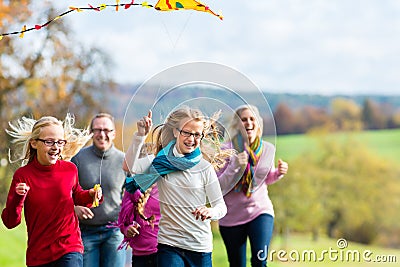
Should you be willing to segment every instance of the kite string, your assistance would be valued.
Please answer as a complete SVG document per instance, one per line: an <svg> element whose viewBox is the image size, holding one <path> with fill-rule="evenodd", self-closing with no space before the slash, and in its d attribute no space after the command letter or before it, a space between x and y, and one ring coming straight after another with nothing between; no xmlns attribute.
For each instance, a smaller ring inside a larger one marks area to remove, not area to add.
<svg viewBox="0 0 400 267"><path fill-rule="evenodd" d="M154 8L161 11L172 10L185 9L185 7L178 7L166 9L160 8L157 3L155 6L146 2L138 3L134 3L134 0L129 3L119 3L120 0L117 0L117 4L101 4L100 6L94 7L88 3L89 7L76 7L70 6L68 11L66 11L41 25L38 24L33 27L27 28L25 24L20 31L9 32L5 33L0 33L0 41L4 36L20 34L20 38L24 38L24 33L30 31L35 30L39 30L42 28L47 26L53 22L70 13L74 11L80 12L83 10L90 10L99 11L103 10L107 7L115 7L117 12L122 5L126 10L132 6L141 6L149 8ZM222 14L217 14L213 12L206 6L198 2L197 5L197 8L189 8L187 9L191 9L200 10L198 8L203 8L205 9L200 11L208 12L218 17L222 20L223 18ZM196 2L198 1L193 1Z"/></svg>
<svg viewBox="0 0 400 267"><path fill-rule="evenodd" d="M140 3L133 3L134 1L130 2L132 3L112 4L101 4L100 6L94 7L89 4L89 7L76 7L70 6L68 11L66 11L55 17L51 19L45 23L40 25L38 24L33 27L27 29L25 24L22 29L23 30L18 31L3 33L0 34L0 40L5 36L11 35L20 34L20 37L23 38L23 34L26 32L34 30L38 30L42 28L47 26L56 20L57 20L66 15L74 11L80 12L83 10L87 10L100 11L106 8L107 7L116 7L116 8L124 6L126 10L127 9L131 6L141 6L149 8L153 8L154 6L146 2Z"/></svg>
<svg viewBox="0 0 400 267"><path fill-rule="evenodd" d="M173 52L176 48L176 46L182 35L187 26L189 21L191 18L192 14L190 14L186 20L186 21L183 26L175 42L173 42L172 37L169 32L167 27L164 21L162 21L163 25L170 42L172 46L172 48Z"/></svg>

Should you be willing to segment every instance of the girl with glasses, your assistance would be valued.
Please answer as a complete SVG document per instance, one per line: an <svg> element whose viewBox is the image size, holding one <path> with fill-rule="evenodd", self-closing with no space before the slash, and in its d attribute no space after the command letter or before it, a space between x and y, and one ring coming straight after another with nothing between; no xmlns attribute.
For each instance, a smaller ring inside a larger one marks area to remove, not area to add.
<svg viewBox="0 0 400 267"><path fill-rule="evenodd" d="M164 124L157 126L152 133L155 149L154 154L143 158L139 158L139 152L152 126L152 116L151 112L137 123L138 132L134 134L132 143L127 152L123 168L133 174L132 178L128 177L126 183L126 190L131 193L139 190L143 193L155 183L157 183L161 215L158 226L157 263L159 267L212 266L211 254L212 250L212 235L210 221L222 218L226 212L226 208L214 168L218 166L224 159L224 155L218 152L219 146L216 130L213 124L216 118L206 118L199 110L184 107L171 111Z"/></svg>
<svg viewBox="0 0 400 267"><path fill-rule="evenodd" d="M38 120L23 117L14 124L9 122L11 130L5 130L13 138L17 148L22 146L22 150L13 151L17 161L22 159L22 166L15 171L7 198L6 206L1 215L4 225L10 229L20 224L22 209L24 209L25 220L27 225L28 239L26 262L27 266L54 266L71 267L82 266L82 260L83 246L80 234L77 216L74 211L74 204L89 206L102 199L102 190L83 190L79 184L77 170L74 164L68 161L91 137L87 130L73 128L74 118L68 113L64 122L50 116L43 117Z"/></svg>

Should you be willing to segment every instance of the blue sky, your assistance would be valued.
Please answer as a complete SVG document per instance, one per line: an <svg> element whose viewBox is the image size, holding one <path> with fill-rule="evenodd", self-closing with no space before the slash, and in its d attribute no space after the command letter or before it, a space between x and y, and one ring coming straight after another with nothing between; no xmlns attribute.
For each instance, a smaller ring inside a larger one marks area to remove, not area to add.
<svg viewBox="0 0 400 267"><path fill-rule="evenodd" d="M115 64L112 70L114 79L121 83L131 83L142 82L167 68L187 62L204 61L226 65L239 71L248 77L262 90L272 92L332 94L400 94L400 0L263 0L253 1L221 0L203 0L211 9L224 15L223 22L210 14L192 11L161 12L141 7L135 7L117 12L110 7L100 12L87 11L71 14L63 18L71 23L75 38L87 44L95 44L111 54ZM79 0L71 0L66 3L56 2L60 12L67 10L70 5L84 7L89 3L95 6L102 3L114 5L115 1ZM121 4L130 2L121 0ZM151 4L157 3L149 0Z"/></svg>

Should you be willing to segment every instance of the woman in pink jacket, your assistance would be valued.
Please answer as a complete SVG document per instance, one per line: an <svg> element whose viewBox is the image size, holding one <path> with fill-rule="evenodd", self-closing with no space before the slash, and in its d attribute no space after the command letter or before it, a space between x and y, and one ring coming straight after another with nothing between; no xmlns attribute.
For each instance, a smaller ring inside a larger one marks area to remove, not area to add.
<svg viewBox="0 0 400 267"><path fill-rule="evenodd" d="M251 245L251 266L266 266L269 245L273 231L274 213L273 206L268 194L267 186L281 179L288 169L288 163L278 159L278 167L275 169L274 162L275 148L273 144L262 140L262 119L257 108L251 105L245 105L237 108L231 124L230 141L224 144L224 149L234 149L238 151L237 155L232 156L224 168L218 172L219 179L225 202L227 206L227 215L219 220L219 229L227 251L230 267L246 267L246 246L248 237Z"/></svg>

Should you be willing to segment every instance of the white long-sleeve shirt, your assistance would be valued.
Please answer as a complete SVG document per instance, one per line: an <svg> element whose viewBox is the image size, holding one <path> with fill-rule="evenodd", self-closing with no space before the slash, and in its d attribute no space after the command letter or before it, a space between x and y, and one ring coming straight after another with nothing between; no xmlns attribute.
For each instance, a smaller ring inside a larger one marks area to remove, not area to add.
<svg viewBox="0 0 400 267"><path fill-rule="evenodd" d="M211 220L217 220L221 218L226 214L227 210L222 194L217 176L214 169L210 163L202 158L199 163L193 167L187 170L174 172L166 175L159 180L157 184L159 191L159 197L161 214L161 218L159 224L158 243L164 244L198 252L211 252L213 247L210 220L206 220L196 219L192 213L196 208L205 206L209 203L211 207ZM149 168L154 157L153 155L138 159L138 155L145 138L134 135L132 144L127 153L132 153L126 159L132 162L127 162L132 173L143 173ZM178 153L175 147L173 151L175 157L182 157L183 155Z"/></svg>

